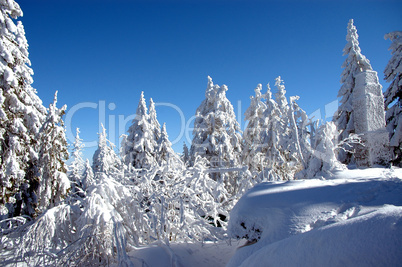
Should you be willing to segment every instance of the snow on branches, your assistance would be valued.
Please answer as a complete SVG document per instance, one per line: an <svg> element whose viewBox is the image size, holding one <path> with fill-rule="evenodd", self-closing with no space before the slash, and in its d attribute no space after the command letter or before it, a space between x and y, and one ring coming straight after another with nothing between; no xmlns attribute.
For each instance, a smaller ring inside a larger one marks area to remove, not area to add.
<svg viewBox="0 0 402 267"><path fill-rule="evenodd" d="M393 160L394 163L401 165L402 161L402 31L395 31L385 35L384 38L392 40L389 50L391 50L392 56L387 65L384 71L385 79L386 81L391 83L384 94L386 113L386 117L387 129L390 135L390 146L393 148L395 156Z"/></svg>
<svg viewBox="0 0 402 267"><path fill-rule="evenodd" d="M381 88L368 60L361 53L353 20L349 21L344 53L347 57L342 67L341 87L338 96L343 98L333 122L328 122L318 127L319 122L313 122L298 104L299 96L287 98L284 82L279 75L275 80L275 100L268 84L266 94L262 94L262 85L258 83L244 116L248 123L243 135L231 104L226 95L228 89L226 85L215 85L209 75L204 99L196 111L191 149L184 143L181 157L173 150L165 125L158 122L155 102L150 99L148 108L142 91L134 117L126 135L122 136L120 155L116 154L114 145L107 138L106 129L101 125L97 147L91 162L82 156L83 145L78 127L72 149L72 159L66 176L67 144L62 117L67 107L56 108L57 96L46 111L31 85L32 81L24 29L19 21L16 26L13 20L23 13L13 0L0 1L0 167L0 224L2 232L2 247L11 249L19 260L27 260L26 265L131 265L127 252L145 244L213 240L225 239L229 215L235 203L249 189L262 181L300 179L318 177L330 177L334 171L347 168L337 160L338 151L359 151L355 159L377 164L386 142L383 139L385 122L383 112ZM401 59L401 32L394 32L385 36L393 41L391 48L393 55L384 73L388 81L393 81L386 93L387 123L392 145L399 158L401 139L400 117ZM346 152L344 161L350 161Z"/></svg>
<svg viewBox="0 0 402 267"><path fill-rule="evenodd" d="M46 110L32 85L32 77L33 72L28 57L28 46L22 21L14 21L23 14L18 4L14 0L0 2L0 207L7 207L10 216L27 215L35 215L35 208L37 204L37 191L39 187L38 179L40 175L38 171L38 156L39 144L36 138L46 117Z"/></svg>
<svg viewBox="0 0 402 267"><path fill-rule="evenodd" d="M355 147L356 154L347 153L342 149L338 156L339 160L346 164L355 164L360 167L370 167L376 164L387 164L389 161L388 145L389 141L385 131L384 99L382 93L382 87L379 83L377 73L373 71L369 61L361 52L358 41L358 37L356 28L353 24L352 18L348 24L346 37L347 43L343 51L347 57L342 65L343 69L341 80L342 85L337 96L342 97L341 103L333 119L337 127L340 132L339 141L343 140L348 138L350 134L360 134L365 145Z"/></svg>

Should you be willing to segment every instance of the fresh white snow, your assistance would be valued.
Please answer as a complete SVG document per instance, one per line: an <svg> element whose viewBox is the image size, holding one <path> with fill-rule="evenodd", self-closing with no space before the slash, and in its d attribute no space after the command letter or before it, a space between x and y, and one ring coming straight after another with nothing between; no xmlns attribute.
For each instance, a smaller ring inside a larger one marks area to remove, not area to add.
<svg viewBox="0 0 402 267"><path fill-rule="evenodd" d="M313 179L263 183L256 186L243 196L232 210L229 225L229 232L233 237L244 236L250 240L259 239L255 244L238 249L228 266L368 266L397 266L402 264L402 169L379 169L351 170L338 172L334 179L326 180Z"/></svg>
<svg viewBox="0 0 402 267"><path fill-rule="evenodd" d="M358 266L401 266L402 259L402 168L372 168L340 171L334 174L331 179L313 179L286 181L275 181L258 184L244 195L233 208L229 222L228 233L232 238L245 236L249 240L258 239L255 244L247 244L245 238L239 240L229 239L216 242L174 242L168 243L159 241L147 246L126 247L127 254L119 261L136 266L196 266ZM6 264L14 264L13 256L8 249L3 249L0 253Z"/></svg>
<svg viewBox="0 0 402 267"><path fill-rule="evenodd" d="M286 99L284 81L276 77L277 92L273 101L270 89L263 95L259 84L245 115L248 125L243 137L232 106L226 96L227 86L214 85L210 76L204 99L196 112L191 150L185 146L183 161L172 150L165 124L161 128L156 116L155 104L151 98L148 111L142 92L134 120L122 142L121 159L114 151L114 146L107 138L105 128L99 134L99 146L93 157L93 167L82 159L82 146L78 128L72 151L72 162L66 176L67 144L62 117L67 107L57 108L57 93L52 104L46 110L32 86L32 71L28 57L28 46L22 22L12 21L23 14L14 0L0 0L0 138L0 186L2 198L0 209L0 265L31 266L87 265L94 266L291 266L402 266L402 170L398 168L379 168L347 170L338 160L337 150L341 147L342 162L368 167L378 164L388 166L390 160L388 142L389 133L395 157L391 163L400 164L400 113L396 98L401 85L400 68L393 68L400 60L400 31L386 35L394 42L391 48L393 56L385 72L387 81L394 80L385 97L388 127L386 133L383 100L377 74L360 51L356 28L350 19L344 52L346 56L339 95L343 99L333 121L319 128L296 103L297 95ZM356 149L352 158L349 147ZM356 143L365 145L353 147Z"/></svg>
<svg viewBox="0 0 402 267"><path fill-rule="evenodd" d="M248 239L259 238L256 243L247 246L245 239L227 241L198 243L172 243L168 246L160 242L149 246L136 248L128 254L129 260L136 266L189 266L193 267L210 266L401 266L402 259L402 169L371 168L340 171L331 179L312 179L262 183L254 187L241 198L232 211L229 226L229 233L232 237L248 235Z"/></svg>
<svg viewBox="0 0 402 267"><path fill-rule="evenodd" d="M201 243L172 243L169 247L161 243L141 248L129 254L131 260L134 266L165 267L175 266L192 267L216 267L225 266L238 248L245 241L235 241L230 244L224 241L216 243L211 242Z"/></svg>

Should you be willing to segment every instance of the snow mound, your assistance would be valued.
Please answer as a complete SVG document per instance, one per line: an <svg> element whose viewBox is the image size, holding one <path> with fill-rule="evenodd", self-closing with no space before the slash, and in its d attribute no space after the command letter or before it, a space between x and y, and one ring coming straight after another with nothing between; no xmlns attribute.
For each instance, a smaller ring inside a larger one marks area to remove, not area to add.
<svg viewBox="0 0 402 267"><path fill-rule="evenodd" d="M174 266L193 267L202 267L206 266L223 267L228 262L235 252L236 248L240 243L239 241L233 242L233 244L228 244L224 241L219 242L191 243L172 243L168 246L162 243L159 243L137 249L129 255L134 266L145 266L168 267Z"/></svg>
<svg viewBox="0 0 402 267"><path fill-rule="evenodd" d="M257 185L243 196L232 210L228 230L231 236L237 238L244 238L257 243L238 249L227 266L337 266L341 265L354 266L360 265L379 266L396 266L402 264L402 193L402 169L368 169L366 170L350 170L337 173L334 180L320 180L316 179L281 182L270 182Z"/></svg>

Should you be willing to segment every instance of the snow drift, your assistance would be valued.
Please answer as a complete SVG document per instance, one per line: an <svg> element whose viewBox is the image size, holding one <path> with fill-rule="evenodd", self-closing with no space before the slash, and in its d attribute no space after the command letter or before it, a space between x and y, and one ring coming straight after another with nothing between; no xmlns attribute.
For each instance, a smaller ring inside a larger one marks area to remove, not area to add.
<svg viewBox="0 0 402 267"><path fill-rule="evenodd" d="M228 229L231 236L237 238L244 238L257 243L239 249L227 266L338 266L342 265L353 266L396 266L402 264L402 193L402 173L400 169L369 169L365 170L352 170L339 172L333 180L320 180L316 179L282 182L270 182L257 185L241 198L232 211Z"/></svg>

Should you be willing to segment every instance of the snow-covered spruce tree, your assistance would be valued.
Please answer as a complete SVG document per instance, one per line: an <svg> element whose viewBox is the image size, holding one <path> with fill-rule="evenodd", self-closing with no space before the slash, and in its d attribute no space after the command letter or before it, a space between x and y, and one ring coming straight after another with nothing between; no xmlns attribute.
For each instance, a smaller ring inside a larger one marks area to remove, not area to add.
<svg viewBox="0 0 402 267"><path fill-rule="evenodd" d="M166 124L164 123L162 127L162 129L159 140L158 141L157 151L156 155L158 164L160 165L167 164L167 165L172 167L179 161L182 163L180 158L174 151L171 146L171 142L169 141L168 136L166 129Z"/></svg>
<svg viewBox="0 0 402 267"><path fill-rule="evenodd" d="M156 164L155 156L155 152L156 142L154 132L155 128L150 122L149 116L147 110L143 92L142 91L136 114L136 116L133 120L131 125L128 130L128 135L123 139L122 144L122 156L126 165L139 169L145 168L146 169Z"/></svg>
<svg viewBox="0 0 402 267"><path fill-rule="evenodd" d="M311 152L307 154L306 160L307 164L306 168L300 172L295 175L299 179L312 178L320 176L327 177L333 176L333 172L338 170L342 170L347 167L339 162L336 156L336 149L338 149L338 137L339 133L334 122L327 122L319 127L317 131L313 142L311 146Z"/></svg>
<svg viewBox="0 0 402 267"><path fill-rule="evenodd" d="M290 108L285 95L286 93L285 87L280 76L275 79L275 86L277 87L277 91L275 95L275 102L271 97L270 89L266 94L267 102L267 108L264 114L266 118L263 135L263 151L265 154L265 161L266 163L264 171L260 175L260 180L286 180L293 179L294 173L298 168L297 166L298 158L295 154L297 150L292 139L291 116L294 110Z"/></svg>
<svg viewBox="0 0 402 267"><path fill-rule="evenodd" d="M106 130L102 123L101 125L102 131L99 135L98 142L98 147L93 156L93 170L95 174L99 172L104 173L108 175L116 174L122 170L122 164L119 157L117 155L114 150L114 145L107 138Z"/></svg>
<svg viewBox="0 0 402 267"><path fill-rule="evenodd" d="M223 205L228 206L227 193L223 184L210 179L203 166L201 171L194 167L189 170L175 153L171 147L164 124L162 128L161 135L158 141L157 151L157 155L158 164L153 165L145 171L137 172L134 181L135 185L133 193L134 198L139 204L143 213L144 224L150 229L142 234L145 242L152 242L158 240L164 243L168 243L171 241L202 241L206 238L211 240L216 239L217 233L223 233L211 225L209 220L215 220L216 225L224 225L220 220L219 214L227 216L229 213L222 208Z"/></svg>
<svg viewBox="0 0 402 267"><path fill-rule="evenodd" d="M360 49L358 45L356 29L353 25L353 20L349 21L347 38L348 42L343 51L349 56L343 65L344 68L341 81L343 84L339 92L338 96L342 96L341 103L334 117L334 121L341 132L340 142L348 138L352 134L358 134L361 138L363 145L352 146L354 153L344 153L345 150L341 150L338 157L342 162L347 164L352 163L359 167L371 167L377 164L388 165L390 160L389 137L385 127L385 117L384 98L382 92L382 87L378 80L377 72L373 71L368 60L360 53Z"/></svg>
<svg viewBox="0 0 402 267"><path fill-rule="evenodd" d="M264 124L262 128L261 139L261 157L254 159L259 161L263 171L261 174L261 180L274 180L281 179L274 171L273 173L274 166L280 165L284 163L284 160L280 152L280 148L279 146L282 133L278 130L282 128L281 117L280 115L281 113L276 102L272 97L272 93L269 84L267 86L267 91L265 95L266 101L266 108L263 115L264 119Z"/></svg>
<svg viewBox="0 0 402 267"><path fill-rule="evenodd" d="M164 123L157 144L155 154L157 164L152 165L145 171L136 172L135 183L134 197L144 212L144 221L150 230L143 234L145 242L153 242L153 240L158 240L164 242L190 240L188 235L192 233L188 228L195 219L194 216L187 219L183 213L188 204L183 203L183 190L185 190L187 180L186 177L185 166L179 156L173 150L166 131L166 126Z"/></svg>
<svg viewBox="0 0 402 267"><path fill-rule="evenodd" d="M38 207L40 211L53 207L67 194L67 190L70 189L70 182L66 174L67 170L64 162L68 159L68 146L65 133L64 124L62 117L65 113L66 105L59 109L56 107L57 99L57 91L56 91L53 102L49 107L45 122L39 132L38 136L39 144L40 144L38 162L41 180L40 181L38 196Z"/></svg>
<svg viewBox="0 0 402 267"><path fill-rule="evenodd" d="M40 181L37 163L38 142L35 138L44 121L46 114L46 110L36 93L36 90L31 87L33 70L29 67L30 63L28 56L28 46L23 25L19 20L15 26L14 20L23 14L18 4L14 0L0 1L0 195L0 207L1 213L7 212L4 207L7 206L9 216L16 216L22 214L34 215L36 197L35 193L39 186Z"/></svg>
<svg viewBox="0 0 402 267"><path fill-rule="evenodd" d="M284 82L279 75L275 80L275 85L277 89L275 96L275 100L277 104L277 108L278 110L277 115L279 118L276 131L277 131L279 139L279 149L283 156L288 155L286 149L288 145L288 141L290 132L290 123L289 110L290 108L285 95L286 93ZM288 158L287 156L284 158Z"/></svg>
<svg viewBox="0 0 402 267"><path fill-rule="evenodd" d="M263 85L259 84L254 90L256 95L250 97L251 101L250 105L245 113L245 118L248 122L247 126L243 134L242 149L242 161L244 165L248 166L249 170L258 172L262 171L264 164L263 165L264 157L262 151L262 135L263 127L265 127L265 120L264 113L267 107L263 100L265 96L261 94L262 86Z"/></svg>
<svg viewBox="0 0 402 267"><path fill-rule="evenodd" d="M150 98L149 105L149 122L152 128L152 131L154 135L154 139L157 140L160 138L161 132L161 127L157 119L157 115L155 107L155 104L152 98Z"/></svg>
<svg viewBox="0 0 402 267"><path fill-rule="evenodd" d="M387 65L384 71L386 81L391 83L384 94L385 101L387 129L390 134L390 145L394 152L394 156L393 163L402 166L402 31L395 31L384 35L385 39L389 39L392 41L389 50L391 50L392 56Z"/></svg>
<svg viewBox="0 0 402 267"><path fill-rule="evenodd" d="M340 130L340 140L348 138L350 134L355 133L354 115L353 108L353 94L356 82L356 76L366 70L372 70L369 60L365 56L361 54L361 50L359 46L357 30L353 23L353 19L351 19L348 24L346 37L347 43L343 50L343 55L348 55L342 66L344 69L341 76L341 81L342 85L338 93L338 97L341 97L339 109L334 116L333 120L337 126L338 130ZM350 163L353 154L343 152L345 150L340 150L339 158L342 163Z"/></svg>
<svg viewBox="0 0 402 267"><path fill-rule="evenodd" d="M298 97L291 97L289 106L285 95L286 91L280 76L276 78L275 86L277 87L276 100L272 99L272 93L269 84L267 92L264 96L266 99L265 109L262 116L263 120L261 122L260 145L259 153L252 158L260 167L262 171L259 175L259 180L286 180L293 179L295 173L302 169L306 164L304 159L305 155L309 150L311 134L309 130L311 122L305 112L297 105L296 101Z"/></svg>
<svg viewBox="0 0 402 267"><path fill-rule="evenodd" d="M206 98L202 102L196 111L196 118L194 122L193 138L190 150L191 163L194 164L195 160L198 156L205 158L208 162L210 168L227 168L240 166L241 162L241 131L234 112L232 104L226 97L227 85L221 87L212 83L212 78L208 76L208 84L205 94ZM210 175L215 181L220 179L224 182L228 192L235 193L237 186L236 173L224 173L216 172Z"/></svg>
<svg viewBox="0 0 402 267"><path fill-rule="evenodd" d="M183 144L183 153L181 157L182 160L185 165L188 166L190 158L189 155L189 151L188 147L184 141Z"/></svg>
<svg viewBox="0 0 402 267"><path fill-rule="evenodd" d="M275 100L277 104L278 108L280 112L279 115L282 119L284 124L288 123L287 118L286 118L288 113L289 107L285 94L286 94L286 92L284 84L283 85L284 81L281 78L281 76L278 76L275 80L275 85L277 89L277 91L275 95Z"/></svg>
<svg viewBox="0 0 402 267"><path fill-rule="evenodd" d="M92 167L88 159L86 159L83 175L82 182L82 189L85 191L93 184L95 183L94 175Z"/></svg>
<svg viewBox="0 0 402 267"><path fill-rule="evenodd" d="M85 195L82 189L82 178L84 167L84 161L82 157L82 150L84 146L84 144L82 144L82 140L79 135L80 131L79 132L79 128L76 129L76 134L74 142L72 145L72 151L71 155L72 161L68 167L68 177L71 183L71 193L78 196L82 197Z"/></svg>

